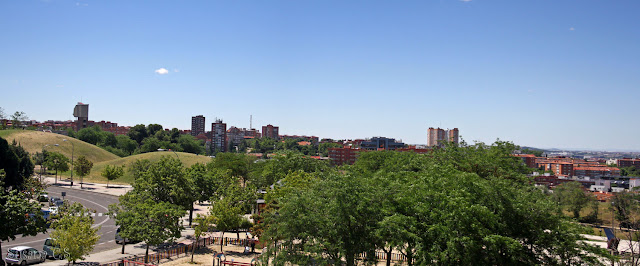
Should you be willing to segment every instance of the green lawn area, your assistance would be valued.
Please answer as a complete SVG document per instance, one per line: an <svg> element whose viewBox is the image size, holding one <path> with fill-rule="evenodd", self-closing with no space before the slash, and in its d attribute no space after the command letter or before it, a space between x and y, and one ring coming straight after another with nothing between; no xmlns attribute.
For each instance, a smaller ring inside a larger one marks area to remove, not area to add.
<svg viewBox="0 0 640 266"><path fill-rule="evenodd" d="M106 165L125 166L125 172L124 176L116 180L109 182L116 184L131 184L136 179L128 173L127 166L136 161L137 160L142 160L146 159L152 162L158 161L164 156L176 157L176 155L170 151L164 151L162 152L153 152L129 156L112 160L95 163L89 175L83 179L86 182L103 183L107 183L106 178L102 177L101 173L106 166ZM209 156L199 155L189 153L177 152L178 156L185 167L188 167L196 163L207 163L212 160ZM70 171L62 174L65 178L70 176ZM75 181L80 179L74 175Z"/></svg>

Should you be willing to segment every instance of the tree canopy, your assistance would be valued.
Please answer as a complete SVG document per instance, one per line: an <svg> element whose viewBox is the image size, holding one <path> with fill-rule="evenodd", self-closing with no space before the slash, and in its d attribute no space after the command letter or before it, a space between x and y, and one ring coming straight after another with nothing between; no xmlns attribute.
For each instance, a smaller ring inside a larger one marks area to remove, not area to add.
<svg viewBox="0 0 640 266"><path fill-rule="evenodd" d="M426 155L388 151L363 153L354 166L346 166L336 170L318 171L306 175L290 174L269 193L272 198L264 215L264 238L279 242L281 250L274 259L276 263L310 264L321 260L333 265L345 260L347 265L355 265L356 258L366 253L369 260L375 250L398 250L407 256L409 264L463 265L564 264L598 264L600 256L605 256L606 251L579 241L583 227L557 213L557 205L530 182L524 174L526 170L519 159L510 155L518 147L510 143L500 141L490 145L483 144L450 146Z"/></svg>

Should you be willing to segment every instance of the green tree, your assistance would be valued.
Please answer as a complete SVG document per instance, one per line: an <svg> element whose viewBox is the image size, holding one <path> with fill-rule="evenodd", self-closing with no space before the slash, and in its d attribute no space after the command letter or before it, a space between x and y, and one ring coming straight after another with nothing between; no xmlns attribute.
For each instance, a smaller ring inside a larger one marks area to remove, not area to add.
<svg viewBox="0 0 640 266"><path fill-rule="evenodd" d="M77 175L81 177L81 186L82 188L83 181L83 177L88 175L90 173L91 169L93 166L93 162L87 160L85 156L80 156L74 163L74 170Z"/></svg>
<svg viewBox="0 0 640 266"><path fill-rule="evenodd" d="M124 166L116 166L106 165L101 174L104 177L108 180L107 187L108 189L109 185L109 181L111 181L123 176L124 172Z"/></svg>
<svg viewBox="0 0 640 266"><path fill-rule="evenodd" d="M145 125L139 124L131 128L127 134L131 139L136 141L138 145L141 145L143 140L149 136L146 129Z"/></svg>
<svg viewBox="0 0 640 266"><path fill-rule="evenodd" d="M241 216L242 211L239 207L233 206L231 201L227 198L224 198L213 203L210 212L217 229L222 233L221 238L224 238L224 233L227 231L238 228L242 220ZM221 253L223 250L222 241L220 247Z"/></svg>
<svg viewBox="0 0 640 266"><path fill-rule="evenodd" d="M84 260L84 256L89 255L100 237L97 233L100 227L93 227L94 221L90 214L90 210L86 209L79 203L75 202L70 206L64 209L59 217L53 224L53 231L50 236L54 239L55 245L59 246L62 254L65 254L68 261L74 263L78 260Z"/></svg>
<svg viewBox="0 0 640 266"><path fill-rule="evenodd" d="M141 176L141 175L147 171L148 171L152 164L150 160L144 159L142 160L138 159L132 163L128 166L128 171L132 177L133 176L136 179Z"/></svg>
<svg viewBox="0 0 640 266"><path fill-rule="evenodd" d="M0 206L3 206L0 209L0 250L3 242L15 240L16 235L29 236L34 236L41 232L46 232L46 225L38 202L29 198L26 193L22 193L18 190L14 188L10 189L5 186L4 182L6 175L5 169L0 169ZM2 254L0 254L0 260L2 260Z"/></svg>
<svg viewBox="0 0 640 266"><path fill-rule="evenodd" d="M109 206L109 216L115 217L116 223L120 228L119 234L122 238L139 240L146 243L145 262L148 263L148 257L149 247L159 245L167 241L176 239L180 237L180 233L183 228L181 224L181 218L184 213L184 209L177 205L162 201L155 201L151 195L147 192L135 188L120 197L118 204L113 204Z"/></svg>
<svg viewBox="0 0 640 266"><path fill-rule="evenodd" d="M116 136L117 146L117 147L125 152L130 155L135 151L138 146L138 143L134 140L132 140L129 136L125 135L120 135Z"/></svg>
<svg viewBox="0 0 640 266"><path fill-rule="evenodd" d="M23 127L22 122L27 120L29 119L27 115L24 112L20 111L16 111L15 113L11 115L12 125L13 128L19 128Z"/></svg>
<svg viewBox="0 0 640 266"><path fill-rule="evenodd" d="M6 176L4 182L4 187L6 188L11 187L19 189L24 189L26 180L33 175L34 167L31 157L28 152L14 141L10 146L4 138L0 138L0 169L4 169Z"/></svg>
<svg viewBox="0 0 640 266"><path fill-rule="evenodd" d="M149 136L153 136L158 132L162 132L163 130L163 129L162 125L156 124L149 124L146 129L147 129L147 135Z"/></svg>
<svg viewBox="0 0 640 266"><path fill-rule="evenodd" d="M177 139L177 142L182 150L184 152L198 154L203 154L205 153L205 149L203 143L192 136L187 134L182 134L184 135L180 135Z"/></svg>
<svg viewBox="0 0 640 266"><path fill-rule="evenodd" d="M100 126L96 125L94 125L94 126L86 128L80 129L77 133L77 138L80 140L96 145L98 145L98 143L102 141L103 133L103 132Z"/></svg>
<svg viewBox="0 0 640 266"><path fill-rule="evenodd" d="M191 262L193 265L194 261L194 256L195 252L198 247L198 244L201 237L209 231L214 221L213 220L213 216L209 215L205 215L203 216L199 214L198 214L195 220L196 224L197 224L194 228L194 232L195 242L193 243L192 250Z"/></svg>
<svg viewBox="0 0 640 266"><path fill-rule="evenodd" d="M580 212L583 208L587 206L590 201L589 196L585 192L582 185L578 182L568 182L560 185L555 188L553 194L557 202L563 207L565 207L572 213L574 218L576 219L580 218Z"/></svg>
<svg viewBox="0 0 640 266"><path fill-rule="evenodd" d="M46 167L55 170L55 181L57 184L57 174L60 170L60 172L65 172L69 170L69 158L60 153L56 152L48 152L48 155L45 164Z"/></svg>

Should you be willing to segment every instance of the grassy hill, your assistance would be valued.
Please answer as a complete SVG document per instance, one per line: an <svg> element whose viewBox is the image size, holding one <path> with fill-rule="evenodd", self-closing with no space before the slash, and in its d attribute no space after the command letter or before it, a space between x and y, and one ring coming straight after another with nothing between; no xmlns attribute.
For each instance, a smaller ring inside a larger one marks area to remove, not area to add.
<svg viewBox="0 0 640 266"><path fill-rule="evenodd" d="M49 151L60 152L71 159L72 148L71 141L75 147L74 152L74 158L84 155L88 160L92 161L94 165L89 176L85 177L85 182L90 182L105 183L108 181L100 175L106 165L126 166L138 160L142 160L146 159L153 162L157 161L163 156L177 156L173 152L169 151L145 153L121 158L94 145L72 138L63 135L38 131L24 130L0 130L0 136L11 143L14 139L31 154L42 151L44 145L50 145L45 148ZM188 167L198 162L206 163L212 159L206 156L193 154L189 153L177 152L180 159L185 166ZM110 182L115 184L132 183L135 179L126 170L124 176L117 180ZM64 177L70 177L70 172L58 174ZM75 182L80 181L74 175Z"/></svg>
<svg viewBox="0 0 640 266"><path fill-rule="evenodd" d="M28 130L0 130L0 137L5 139L10 143L15 140L28 152L33 155L36 152L42 152L43 146L48 145L45 150L61 153L70 158L72 154L72 146L71 141L73 144L73 155L75 159L82 155L95 164L100 162L112 160L120 158L120 157L94 145L72 138L59 134ZM63 141L63 139L67 139L67 141ZM54 145L58 143L58 147Z"/></svg>
<svg viewBox="0 0 640 266"><path fill-rule="evenodd" d="M124 176L110 183L125 183L129 184L133 182L135 178L129 174L126 167L137 160L142 160L146 159L152 162L158 161L163 156L175 157L176 155L170 151L165 151L161 152L153 152L135 155L108 161L104 161L99 163L94 163L94 165L89 176L85 177L85 182L107 183L106 178L102 177L101 174L106 165L125 166L125 172ZM177 152L179 158L185 167L188 167L196 163L207 163L212 159L207 156L193 154L189 153Z"/></svg>

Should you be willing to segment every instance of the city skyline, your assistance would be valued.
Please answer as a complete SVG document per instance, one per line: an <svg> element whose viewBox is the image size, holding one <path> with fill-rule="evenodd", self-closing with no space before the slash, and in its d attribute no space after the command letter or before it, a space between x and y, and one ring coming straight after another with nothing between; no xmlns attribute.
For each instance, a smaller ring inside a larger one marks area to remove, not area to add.
<svg viewBox="0 0 640 266"><path fill-rule="evenodd" d="M460 128L460 140L491 143L497 139L511 141L518 145L543 148L640 151L640 125L634 123L640 82L640 24L635 15L640 3L628 1L612 3L597 1L408 1L400 4L379 1L359 2L322 1L294 2L194 2L60 1L5 1L0 4L0 21L6 42L1 42L0 86L3 96L0 105L7 115L23 110L32 120L73 120L73 107L78 101L91 105L90 120L106 120L129 126L156 123L168 128L190 129L191 116L203 115L210 121L220 118L229 126L248 128L251 114L254 128L270 124L280 127L280 134L312 135L337 139L351 139L381 136L399 139L408 144L426 144L428 127Z"/></svg>

